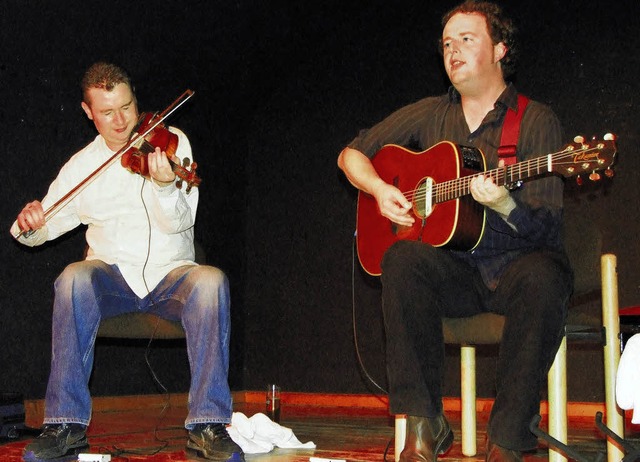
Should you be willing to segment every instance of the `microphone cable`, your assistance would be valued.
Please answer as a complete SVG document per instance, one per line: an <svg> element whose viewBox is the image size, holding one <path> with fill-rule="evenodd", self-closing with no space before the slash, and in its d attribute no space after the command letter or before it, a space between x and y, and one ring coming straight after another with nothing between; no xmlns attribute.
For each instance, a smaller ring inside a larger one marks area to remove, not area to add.
<svg viewBox="0 0 640 462"><path fill-rule="evenodd" d="M150 360L151 346L158 330L161 317L157 316L156 323L146 346L144 356L145 362L154 382L160 389L165 398L163 406L156 420L153 432L155 440L163 444L159 447L145 451L141 450L124 449L114 445L112 446L115 452L110 455L118 457L124 454L151 456L159 453L169 445L169 440L161 438L158 434L159 428L167 413L170 406L171 394L158 376ZM146 268L150 259L151 243L151 222L149 212L146 204L144 200L143 191L148 180L142 176L143 180L140 192L140 197L146 214L148 225L147 248L147 252L144 264L142 270L142 278L148 295L151 293L145 275ZM150 299L151 312L156 305L154 300Z"/></svg>
<svg viewBox="0 0 640 462"><path fill-rule="evenodd" d="M357 230L354 234L352 249L351 288L352 286L352 321L355 351L361 370L368 380L379 390L384 394L388 396L388 392L381 386L374 379L370 374L364 364L358 343L356 312L355 280L356 264L357 255L355 254Z"/></svg>
<svg viewBox="0 0 640 462"><path fill-rule="evenodd" d="M357 328L356 311L355 288L355 283L356 261L357 257L355 251L357 243L356 244L357 231L354 233L352 249L352 269L351 273L352 285L352 320L355 350L359 365L362 371L369 381L379 390L384 394L388 396L388 391L377 383L367 370L362 359L358 343ZM383 462L388 462L387 457L391 446L394 442L394 438L391 438L385 447L382 458Z"/></svg>

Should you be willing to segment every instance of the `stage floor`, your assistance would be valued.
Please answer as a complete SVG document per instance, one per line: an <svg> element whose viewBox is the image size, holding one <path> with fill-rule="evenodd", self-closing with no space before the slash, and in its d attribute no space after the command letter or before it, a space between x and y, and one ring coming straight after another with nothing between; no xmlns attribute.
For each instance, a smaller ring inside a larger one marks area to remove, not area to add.
<svg viewBox="0 0 640 462"><path fill-rule="evenodd" d="M317 449L275 449L265 454L246 454L245 460L255 462L307 462L313 457L331 460L360 461L392 461L394 453L393 439L394 421L382 405L360 406L361 401L356 401L354 406L346 406L344 396L335 400L336 406L326 404L331 401L331 395L322 395L321 405L313 405L314 397L288 404L284 394L280 425L291 428L300 443L314 442ZM88 435L92 453L112 454L112 461L197 461L202 459L185 452L186 433L182 425L186 414L185 394L153 397L100 398L94 401L94 412ZM605 438L596 426L594 417L569 417L569 445L585 457L585 461L596 461L599 453L605 451ZM460 431L460 414L449 410L447 416L454 429L455 439L452 449L440 461L484 461L485 429L488 413L482 411L478 416L478 454L474 457L464 457L461 452ZM29 440L26 436L19 440L0 445L0 461L7 462L20 461L23 449ZM234 411L250 416L265 409L257 402L239 402L236 398ZM41 403L28 403L27 408L27 424L31 427L39 426L41 417ZM541 442L537 451L526 455L526 461L546 460L548 456L546 443ZM640 427L627 424L627 441L640 447ZM540 428L547 428L544 419Z"/></svg>

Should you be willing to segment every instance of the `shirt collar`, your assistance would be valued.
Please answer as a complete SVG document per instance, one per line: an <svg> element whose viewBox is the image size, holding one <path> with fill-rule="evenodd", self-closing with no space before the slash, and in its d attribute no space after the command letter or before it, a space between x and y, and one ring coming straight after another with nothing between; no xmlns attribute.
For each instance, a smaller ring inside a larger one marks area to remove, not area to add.
<svg viewBox="0 0 640 462"><path fill-rule="evenodd" d="M503 108L510 108L517 111L517 91L513 83L509 82L507 86L503 92L497 100L495 106ZM459 104L461 99L460 93L456 90L454 86L449 86L448 93L449 101L454 104Z"/></svg>

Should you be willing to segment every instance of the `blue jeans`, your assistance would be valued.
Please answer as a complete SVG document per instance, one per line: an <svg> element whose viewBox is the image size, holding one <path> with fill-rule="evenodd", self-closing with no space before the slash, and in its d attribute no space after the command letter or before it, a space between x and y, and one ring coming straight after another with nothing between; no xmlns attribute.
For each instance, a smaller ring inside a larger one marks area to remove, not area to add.
<svg viewBox="0 0 640 462"><path fill-rule="evenodd" d="M190 430L196 423L227 423L231 422L232 402L228 381L230 323L230 301L228 280L222 271L212 266L184 266L174 269L143 299L136 296L128 286L116 265L109 265L99 260L74 262L67 266L55 282L55 297L53 313L51 370L45 400L45 424L60 423L77 423L88 425L91 417L91 400L88 384L93 364L95 340L100 320L130 312L149 312L172 321L180 321L185 331L191 378L188 415L184 426Z"/></svg>

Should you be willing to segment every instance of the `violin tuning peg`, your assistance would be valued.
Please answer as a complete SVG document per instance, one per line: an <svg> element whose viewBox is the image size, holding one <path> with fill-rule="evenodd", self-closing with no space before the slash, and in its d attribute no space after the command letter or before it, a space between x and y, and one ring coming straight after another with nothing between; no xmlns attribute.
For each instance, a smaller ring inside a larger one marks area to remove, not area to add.
<svg viewBox="0 0 640 462"><path fill-rule="evenodd" d="M182 179L178 179L175 184L178 189L182 189L183 184L183 180Z"/></svg>

